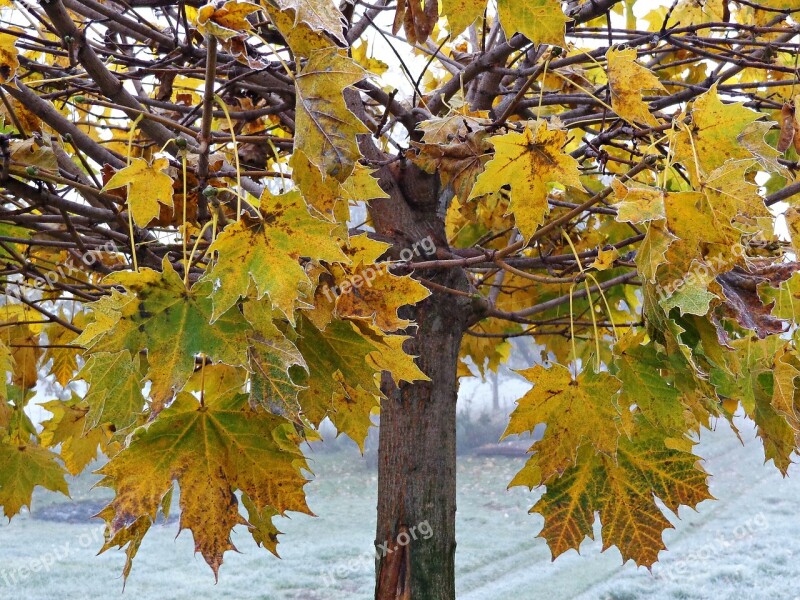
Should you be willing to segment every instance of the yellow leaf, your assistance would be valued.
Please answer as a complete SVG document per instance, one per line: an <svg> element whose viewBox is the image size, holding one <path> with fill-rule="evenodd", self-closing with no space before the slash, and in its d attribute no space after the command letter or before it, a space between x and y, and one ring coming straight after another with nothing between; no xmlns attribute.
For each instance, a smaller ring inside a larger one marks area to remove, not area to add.
<svg viewBox="0 0 800 600"><path fill-rule="evenodd" d="M486 0L442 0L441 5L441 14L447 18L450 33L454 36L462 32L484 14L487 4Z"/></svg>
<svg viewBox="0 0 800 600"><path fill-rule="evenodd" d="M315 31L306 22L296 22L295 13L292 9L281 10L270 2L264 2L265 9L277 30L283 35L293 52L299 56L308 57L314 51L331 47L331 40L320 31Z"/></svg>
<svg viewBox="0 0 800 600"><path fill-rule="evenodd" d="M656 127L660 122L652 115L647 104L643 101L643 94L645 90L667 93L667 91L655 75L648 69L636 63L637 52L635 48L620 50L611 48L606 52L609 84L611 92L611 101L612 107L617 114L632 124L642 124Z"/></svg>
<svg viewBox="0 0 800 600"><path fill-rule="evenodd" d="M388 69L388 65L384 62L367 54L368 50L368 46L366 41L363 41L352 48L352 58L366 70L378 75L383 75Z"/></svg>
<svg viewBox="0 0 800 600"><path fill-rule="evenodd" d="M17 40L17 36L7 33L0 33L0 83L5 83L14 78L19 67L19 63L17 50L15 44Z"/></svg>
<svg viewBox="0 0 800 600"><path fill-rule="evenodd" d="M65 401L56 400L40 404L44 408L53 413L53 417L42 423L41 442L43 446L50 447L60 446L59 452L70 474L77 475L96 457L98 448L104 449L107 442L111 436L111 432L107 426L92 428L86 427L88 407L80 398L74 396L71 400Z"/></svg>
<svg viewBox="0 0 800 600"><path fill-rule="evenodd" d="M604 550L614 545L620 550L623 560L633 559L638 565L649 567L656 561L660 550L665 548L662 538L663 530L673 527L656 502L656 497L671 511L676 513L680 506L696 507L701 501L713 498L708 490L706 473L697 465L698 457L685 450L666 447L662 433L641 422L631 439L622 436L615 457L599 452L586 443L576 451L576 465L542 482L548 489L530 511L543 515L545 523L539 537L546 539L554 558L570 549L578 549L585 537L593 538L594 512L599 512ZM514 485L536 486L540 478L536 465L536 453L514 480Z"/></svg>
<svg viewBox="0 0 800 600"><path fill-rule="evenodd" d="M535 44L550 44L565 47L565 25L569 20L565 15L558 0L527 0L523 2L518 2L514 0L498 0L498 15L504 30L509 38L516 32L523 34Z"/></svg>
<svg viewBox="0 0 800 600"><path fill-rule="evenodd" d="M607 270L612 267L617 258L619 258L619 252L616 248L609 249L600 249L596 259L590 266L599 271Z"/></svg>
<svg viewBox="0 0 800 600"><path fill-rule="evenodd" d="M740 103L724 104L719 97L716 84L694 101L691 113L691 124L674 130L671 135L671 141L674 146L676 160L681 161L693 176L699 177L712 171L730 159L750 158L752 154L737 140L744 130L759 117L759 113L745 107Z"/></svg>
<svg viewBox="0 0 800 600"><path fill-rule="evenodd" d="M42 447L32 443L19 444L0 439L0 473L0 505L9 519L20 511L23 506L30 506L34 487L41 486L52 491L68 495L68 488L64 476L65 472L63 468L56 460L56 455Z"/></svg>
<svg viewBox="0 0 800 600"><path fill-rule="evenodd" d="M497 337L482 336L479 334L493 334L510 333L519 330L517 325L498 319L484 319L469 329L475 335L465 334L461 341L460 356L462 361L469 356L476 366L480 375L485 378L488 371L497 372L500 365L508 360L512 349L510 340Z"/></svg>
<svg viewBox="0 0 800 600"><path fill-rule="evenodd" d="M411 321L398 317L397 310L406 305L414 305L431 295L429 290L409 275L398 276L391 273L386 263L366 264L360 262L351 270L341 270L335 280L336 310L341 317L366 319L382 330L388 332L407 327Z"/></svg>
<svg viewBox="0 0 800 600"><path fill-rule="evenodd" d="M368 129L346 106L342 91L363 79L364 71L351 59L345 56L336 47L312 52L308 61L296 77L296 116L295 147L304 151L309 158L325 175L343 181L350 175L356 162L361 156L356 139L359 134L369 133Z"/></svg>
<svg viewBox="0 0 800 600"><path fill-rule="evenodd" d="M305 387L298 397L303 412L313 424L318 425L327 415L338 430L346 434L362 448L370 425L369 417L373 408L378 406L381 395L378 379L380 371L367 361L367 357L375 351L375 346L367 339L347 320L333 319L322 332L306 318L302 316L298 321L299 338L296 343L308 365L308 372L296 370L296 381Z"/></svg>
<svg viewBox="0 0 800 600"><path fill-rule="evenodd" d="M203 405L192 394L182 393L153 422L133 432L129 445L99 471L104 477L102 485L115 489L115 498L100 514L107 522L107 541L103 550L113 545L138 544L149 526L131 536L140 519L154 520L163 500L177 480L180 487L180 529L191 529L197 550L216 574L226 551L235 549L231 541L231 530L236 524L248 525L238 510L237 489L245 493L259 512L271 507L280 515L289 510L310 514L303 491L306 480L299 469L308 467L299 449L286 439L285 428L294 429L285 419L249 408L246 394L206 395Z"/></svg>
<svg viewBox="0 0 800 600"><path fill-rule="evenodd" d="M294 322L294 309L302 302L306 291L310 292L310 281L299 261L300 257L310 257L319 260L349 262L331 235L333 226L330 222L312 217L299 191L295 190L280 196L274 196L266 189L261 200L262 220L245 216L237 222L228 225L211 246L209 252L219 252L219 257L205 278L209 281L218 282L211 295L214 305L213 319L228 310L242 297L246 296L251 280L255 283L256 300L268 293L273 306L282 312L290 321Z"/></svg>
<svg viewBox="0 0 800 600"><path fill-rule="evenodd" d="M204 34L210 34L223 40L227 40L239 34L249 32L251 28L247 16L261 9L260 5L237 0L233 0L224 3L221 7L217 8L212 4L208 4L200 8L197 15L198 30Z"/></svg>
<svg viewBox="0 0 800 600"><path fill-rule="evenodd" d="M72 378L77 368L77 355L80 348L73 344L78 334L55 322L45 327L49 346L46 350L43 359L43 363L47 363L51 358L53 362L50 371L60 385L65 386ZM61 318L65 316L62 311ZM64 346L75 346L73 347L62 347Z"/></svg>
<svg viewBox="0 0 800 600"><path fill-rule="evenodd" d="M312 164L303 150L295 150L289 162L292 168L293 180L302 193L305 201L321 215L332 221L345 224L350 216L349 203L366 202L375 198L389 197L380 187L376 179L372 176L369 168L357 163L349 177L343 183L332 177L324 178L318 168Z"/></svg>
<svg viewBox="0 0 800 600"><path fill-rule="evenodd" d="M620 388L620 381L606 372L596 373L589 369L581 373L577 379L573 379L568 368L557 363L548 369L540 365L517 372L535 386L519 401L511 416L504 436L532 431L539 423L547 424L543 438L534 445L542 478L546 479L575 464L577 447L588 441L598 451L612 456L616 450L619 433L618 425L620 416L615 397Z"/></svg>
<svg viewBox="0 0 800 600"><path fill-rule="evenodd" d="M44 351L39 345L39 336L34 326L17 324L7 327L3 334L8 341L15 367L13 373L12 380L13 384L26 389L31 388L36 385L38 378L38 369L39 361Z"/></svg>
<svg viewBox="0 0 800 600"><path fill-rule="evenodd" d="M628 222L637 224L665 218L664 193L661 189L640 187L628 188L617 179L613 179L612 184L614 195L620 201L614 205L618 212L616 220L620 222Z"/></svg>
<svg viewBox="0 0 800 600"><path fill-rule="evenodd" d="M499 191L502 186L511 185L511 201L510 210L514 215L517 226L526 240L532 236L549 211L548 198L549 184L559 183L581 189L577 161L562 150L567 138L567 132L559 129L551 130L545 121L538 121L527 125L522 133L512 132L490 138L495 150L495 155L478 178L469 197L474 198Z"/></svg>
<svg viewBox="0 0 800 600"><path fill-rule="evenodd" d="M344 18L336 3L331 0L274 0L281 11L291 11L295 15L293 27L305 24L313 31L323 33L346 45L346 41L343 32L343 26Z"/></svg>
<svg viewBox="0 0 800 600"><path fill-rule="evenodd" d="M163 172L169 165L168 159L164 158L155 159L152 164L141 158L134 158L131 164L114 174L104 187L105 190L129 186L127 200L134 222L141 227L146 226L151 220L159 215L160 203L172 208L173 204L173 182L170 176Z"/></svg>

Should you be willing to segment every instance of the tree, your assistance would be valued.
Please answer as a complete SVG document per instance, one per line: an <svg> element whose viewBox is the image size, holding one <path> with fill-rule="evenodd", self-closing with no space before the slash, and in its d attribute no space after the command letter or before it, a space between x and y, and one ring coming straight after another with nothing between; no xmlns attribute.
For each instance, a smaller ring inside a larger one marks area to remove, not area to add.
<svg viewBox="0 0 800 600"><path fill-rule="evenodd" d="M109 458L99 472L116 497L100 514L107 524L104 548L125 548L124 576L158 511L168 510L176 481L180 487L181 522L216 575L236 525L247 528L259 544L275 553L279 531L272 520L288 511L309 512L303 490L309 472L301 448L325 418L360 445L380 408L376 599L454 599L457 379L496 370L508 356L509 338L528 335L546 348L541 363L519 372L533 384L509 418L508 436L547 426L511 485L547 488L535 506L554 557L582 543L599 515L604 541L641 566L656 562L668 522L656 498L671 512L709 498L706 475L692 451L701 430L741 409L755 421L768 460L786 474L798 444L798 240L800 212L786 202L799 192L798 4L793 0L678 0L663 8L632 0L508 0L424 1L237 0L207 4L158 0L0 0L0 109L3 113L0 231L4 301L0 417L0 503L9 519L30 503L34 486L67 493L65 474L82 472L100 451ZM54 415L38 429L24 411L43 370L59 394L43 406ZM413 535L424 521L433 535Z"/></svg>

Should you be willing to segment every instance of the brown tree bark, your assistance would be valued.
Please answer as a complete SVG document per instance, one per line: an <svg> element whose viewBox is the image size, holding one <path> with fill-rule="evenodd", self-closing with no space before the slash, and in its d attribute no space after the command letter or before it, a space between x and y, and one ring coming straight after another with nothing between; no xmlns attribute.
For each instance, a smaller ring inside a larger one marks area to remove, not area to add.
<svg viewBox="0 0 800 600"><path fill-rule="evenodd" d="M456 429L457 363L461 340L473 312L469 296L439 291L434 284L431 296L408 311L407 317L416 320L416 327L410 330L406 350L417 357L417 364L430 380L397 386L386 376L382 387L386 397L381 407L376 548L376 600L455 600ZM449 191L440 189L438 177L424 173L409 163L399 162L383 170L381 182L391 198L371 203L370 212L378 233L396 241L390 253L395 255L425 238L435 243L437 250L447 249L443 217ZM425 271L426 278L439 286L466 292L469 286L465 271L449 269L442 272Z"/></svg>
<svg viewBox="0 0 800 600"><path fill-rule="evenodd" d="M382 403L379 450L378 512L376 545L377 567L376 600L455 600L456 441L457 362L459 349L466 322L464 307L449 294L435 293L416 310L418 328L409 350L419 356L418 365L432 380L398 387L388 381L384 387L387 398Z"/></svg>

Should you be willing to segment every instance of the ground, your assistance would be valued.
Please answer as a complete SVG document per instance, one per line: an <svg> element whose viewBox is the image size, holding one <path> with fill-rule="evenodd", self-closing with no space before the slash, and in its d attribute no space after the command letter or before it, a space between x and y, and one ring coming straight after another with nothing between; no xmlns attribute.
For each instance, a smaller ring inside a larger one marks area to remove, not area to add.
<svg viewBox="0 0 800 600"><path fill-rule="evenodd" d="M796 505L800 492L800 471L784 479L771 464L763 465L762 451L751 426L741 423L743 447L725 424L703 434L700 452L712 477L712 492L718 500L702 502L697 512L685 510L665 537L668 548L651 573L630 563L623 566L616 550L600 553L601 541L585 541L580 556L573 550L552 562L545 542L536 536L542 525L540 516L526 514L538 495L520 487L506 491L507 484L523 459L460 457L459 472L457 573L459 600L520 600L532 598L589 600L682 599L800 600L800 560L800 515ZM114 550L95 557L103 539L100 522L85 522L79 510L66 515L72 522L46 520L66 513L54 494L36 493L32 515L25 514L0 527L0 599L49 600L57 597L96 600L120 597L167 600L371 598L373 564L368 554L373 540L376 498L376 475L353 449L332 454L317 452L311 456L316 478L308 487L309 503L317 518L298 515L280 521L282 561L257 548L242 531L233 539L241 553L227 554L218 585L200 555L193 556L190 532L179 533L176 520L155 526L141 547L122 597L123 554ZM107 490L90 490L85 476L75 484L75 500L103 503Z"/></svg>

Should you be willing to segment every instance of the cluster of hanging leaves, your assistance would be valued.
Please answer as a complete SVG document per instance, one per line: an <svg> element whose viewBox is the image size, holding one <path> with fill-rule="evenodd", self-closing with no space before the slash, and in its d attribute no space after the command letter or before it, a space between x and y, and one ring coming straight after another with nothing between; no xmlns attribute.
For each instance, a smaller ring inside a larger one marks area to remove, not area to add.
<svg viewBox="0 0 800 600"><path fill-rule="evenodd" d="M361 447L382 400L381 377L405 384L427 380L403 345L414 329L406 307L459 291L425 284L431 270L464 269L475 309L461 352L460 376L482 376L509 360L511 337L531 336L542 350L537 365L519 372L532 386L509 417L507 436L547 427L512 484L546 489L534 508L554 557L592 537L598 517L604 543L644 566L657 560L670 512L710 499L707 478L692 450L702 430L741 411L754 421L767 458L786 474L800 442L800 357L798 353L800 212L791 205L798 159L797 4L791 0L677 2L636 20L633 3L498 0L496 8L478 0L401 0L387 23L372 6L316 0L231 1L210 3L48 1L39 7L3 0L0 63L2 108L0 228L3 291L0 379L0 504L9 519L30 503L35 486L68 494L66 474L78 474L104 454L100 475L115 497L99 516L107 523L104 549L125 548L127 576L143 537L179 486L180 524L216 574L237 525L277 555L276 517L291 511L310 514L303 491L311 471L301 449L326 418ZM448 243L428 256L397 260L390 249L409 233L370 227L394 201L386 175L398 164L438 175L449 201L439 210ZM405 57L423 58L424 70L396 90L402 67L365 32L373 28L406 34ZM29 407L38 389L52 418L34 424Z"/></svg>

